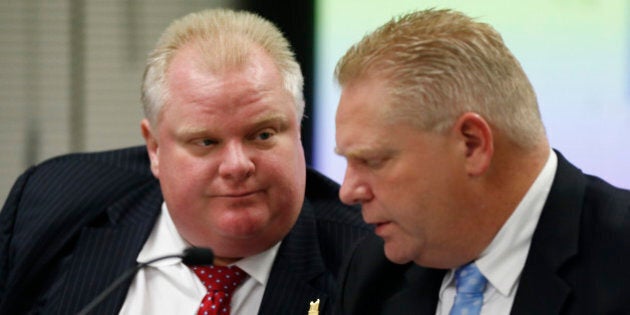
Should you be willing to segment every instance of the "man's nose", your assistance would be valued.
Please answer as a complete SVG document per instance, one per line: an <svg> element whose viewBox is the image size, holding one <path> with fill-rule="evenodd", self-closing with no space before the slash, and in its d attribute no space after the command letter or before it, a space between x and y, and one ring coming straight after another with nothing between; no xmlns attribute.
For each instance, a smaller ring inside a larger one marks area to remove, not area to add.
<svg viewBox="0 0 630 315"><path fill-rule="evenodd" d="M373 197L372 193L369 187L366 182L362 180L360 176L353 171L350 166L346 170L343 182L340 189L339 194L340 200L344 203L349 205L356 204L362 204L372 199Z"/></svg>
<svg viewBox="0 0 630 315"><path fill-rule="evenodd" d="M224 148L223 160L221 162L219 168L219 175L225 178L237 180L242 180L252 175L255 169L255 165L253 161L242 144L240 143L228 143Z"/></svg>

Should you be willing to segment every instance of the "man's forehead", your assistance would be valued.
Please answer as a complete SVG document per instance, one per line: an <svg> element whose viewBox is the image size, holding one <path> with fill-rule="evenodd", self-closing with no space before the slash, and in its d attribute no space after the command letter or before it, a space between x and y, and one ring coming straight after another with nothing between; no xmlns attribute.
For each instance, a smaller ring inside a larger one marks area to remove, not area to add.
<svg viewBox="0 0 630 315"><path fill-rule="evenodd" d="M393 139L388 139L386 134L384 134L380 131L370 127L369 132L363 132L368 129L363 128L357 132L355 132L346 134L341 137L337 137L337 142L334 150L336 154L346 157L370 155L386 149Z"/></svg>

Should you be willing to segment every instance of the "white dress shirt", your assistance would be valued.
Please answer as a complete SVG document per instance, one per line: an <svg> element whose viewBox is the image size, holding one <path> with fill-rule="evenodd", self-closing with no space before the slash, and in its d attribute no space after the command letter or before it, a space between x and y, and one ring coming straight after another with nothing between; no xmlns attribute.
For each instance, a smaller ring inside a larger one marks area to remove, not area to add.
<svg viewBox="0 0 630 315"><path fill-rule="evenodd" d="M550 149L550 155L545 165L536 179L515 210L497 234L490 244L475 261L476 266L488 281L484 294L482 310L481 315L509 314L513 304L519 281L530 247L532 238L546 200L548 196L557 168L557 158L554 152ZM448 315L453 304L456 292L453 269L446 274L441 286L436 315Z"/></svg>
<svg viewBox="0 0 630 315"><path fill-rule="evenodd" d="M154 315L165 314L171 315L176 314L192 315L196 314L200 303L207 291L193 271L181 262L180 258L173 258L160 261L140 270L134 278L119 314L131 315L144 314L150 314ZM260 254L242 259L234 264L246 272L250 276L234 291L231 302L231 314L257 314L260 306L271 268L280 244L280 242L268 250ZM142 262L161 256L180 253L190 245L181 236L177 231L164 202L161 213L156 224L138 256L137 261Z"/></svg>

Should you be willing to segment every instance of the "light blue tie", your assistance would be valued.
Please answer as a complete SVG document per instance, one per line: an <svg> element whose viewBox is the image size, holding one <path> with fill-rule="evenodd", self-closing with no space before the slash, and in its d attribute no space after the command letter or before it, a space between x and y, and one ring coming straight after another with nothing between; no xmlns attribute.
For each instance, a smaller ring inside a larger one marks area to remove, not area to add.
<svg viewBox="0 0 630 315"><path fill-rule="evenodd" d="M480 314L481 309L483 302L483 294L488 280L484 277L473 263L470 263L459 268L455 271L456 293L455 301L449 315L476 315Z"/></svg>

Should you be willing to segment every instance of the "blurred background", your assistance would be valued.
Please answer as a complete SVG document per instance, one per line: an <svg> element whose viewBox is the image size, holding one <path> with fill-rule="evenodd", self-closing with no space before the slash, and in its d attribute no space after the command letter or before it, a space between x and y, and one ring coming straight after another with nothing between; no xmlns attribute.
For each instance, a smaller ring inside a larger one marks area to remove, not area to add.
<svg viewBox="0 0 630 315"><path fill-rule="evenodd" d="M39 1L33 0L0 0L0 200L3 205L14 179L28 167L56 155L72 152L103 150L143 144L139 126L142 116L139 87L146 56L165 27L174 19L190 12L213 7L227 7L254 11L276 23L293 44L305 75L306 117L303 123L303 140L309 164L340 182L346 163L334 153L334 115L339 95L332 73L337 60L354 42L395 15L432 7L457 9L494 26L520 61L536 90L551 144L585 172L597 175L618 186L630 189L630 62L630 3L625 0L532 0L524 2L497 0L414 0L296 0L260 1L252 0L112 0L108 1L68 0Z"/></svg>

